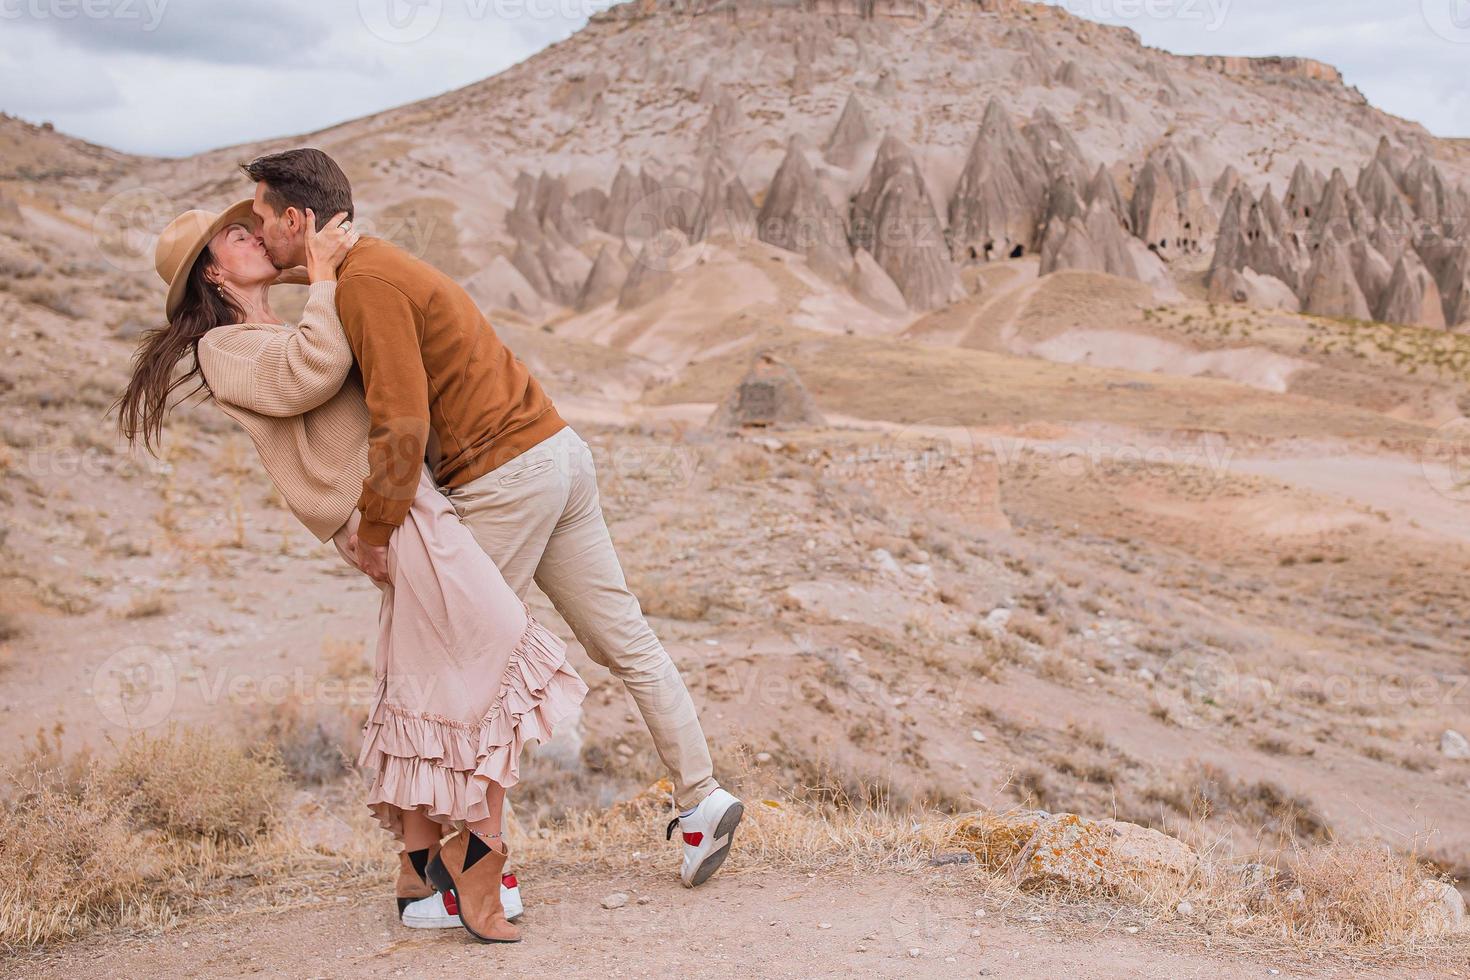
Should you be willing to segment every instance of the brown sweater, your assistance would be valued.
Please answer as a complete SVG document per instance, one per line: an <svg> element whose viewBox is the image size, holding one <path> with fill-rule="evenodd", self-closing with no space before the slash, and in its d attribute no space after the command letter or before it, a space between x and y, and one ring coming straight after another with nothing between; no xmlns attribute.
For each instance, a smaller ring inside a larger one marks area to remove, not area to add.
<svg viewBox="0 0 1470 980"><path fill-rule="evenodd" d="M435 480L440 486L461 487L542 442L566 425L527 368L506 348L468 294L445 274L382 239L365 238L354 247L338 269L337 309L361 372L372 424L369 452L370 471L357 506L364 514L358 534L366 543L384 545L408 513L426 455L432 464Z"/></svg>
<svg viewBox="0 0 1470 980"><path fill-rule="evenodd" d="M313 284L298 328L269 324L226 325L210 330L198 344L200 369L218 406L242 426L254 444L266 471L294 514L319 540L326 541L350 518L368 471L367 448L370 424L362 387L352 370L352 354L336 314L333 282Z"/></svg>

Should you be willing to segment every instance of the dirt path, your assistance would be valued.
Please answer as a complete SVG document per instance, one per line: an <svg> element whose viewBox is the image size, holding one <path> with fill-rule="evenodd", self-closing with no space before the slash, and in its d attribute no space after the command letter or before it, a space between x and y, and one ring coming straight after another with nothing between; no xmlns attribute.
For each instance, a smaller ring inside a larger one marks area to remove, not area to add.
<svg viewBox="0 0 1470 980"><path fill-rule="evenodd" d="M1122 980L1129 978L1396 978L1446 976L1444 972L1368 968L1354 964L1301 966L1282 959L1159 944L1133 920L1055 927L1011 918L994 906L977 918L978 903L961 876L830 878L752 873L720 877L696 893L683 890L669 876L651 873L631 879L600 875L542 881L524 878L526 940L515 946L474 945L461 931L414 932L394 922L388 893L327 896L317 906L210 920L147 939L78 943L40 959L12 964L18 975L41 978L236 976L353 977L504 975L521 976L791 977L884 976L1051 978ZM614 890L629 894L626 908L603 910L600 899Z"/></svg>

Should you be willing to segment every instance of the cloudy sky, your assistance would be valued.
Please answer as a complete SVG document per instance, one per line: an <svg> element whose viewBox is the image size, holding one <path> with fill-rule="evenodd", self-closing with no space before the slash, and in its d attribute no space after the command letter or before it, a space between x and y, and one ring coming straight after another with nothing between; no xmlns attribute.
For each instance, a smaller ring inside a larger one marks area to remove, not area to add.
<svg viewBox="0 0 1470 980"><path fill-rule="evenodd" d="M139 153L174 155L265 137L300 133L442 92L496 73L573 32L610 0L210 0L0 0L0 109L100 143ZM1422 122L1440 136L1470 136L1470 0L1049 0L1078 14L1135 28L1147 43L1182 53L1297 54L1335 63L1377 106Z"/></svg>

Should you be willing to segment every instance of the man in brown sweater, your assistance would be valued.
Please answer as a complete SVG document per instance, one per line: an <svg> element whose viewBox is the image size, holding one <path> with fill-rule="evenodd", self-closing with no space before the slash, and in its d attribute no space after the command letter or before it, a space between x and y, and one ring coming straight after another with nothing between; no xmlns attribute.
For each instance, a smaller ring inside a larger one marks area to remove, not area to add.
<svg viewBox="0 0 1470 980"><path fill-rule="evenodd" d="M361 373L372 425L368 475L358 505L363 515L357 545L359 566L371 577L388 582L392 533L404 520L425 460L459 515L523 600L533 580L540 586L594 660L623 681L639 707L661 759L674 778L678 818L684 842L681 878L688 887L703 883L723 863L744 808L714 780L709 750L683 680L629 592L601 510L591 451L565 422L525 366L508 350L470 297L448 276L384 240L364 237L338 269L337 308ZM282 269L302 264L306 209L318 215L353 214L350 185L335 161L319 150L303 149L263 157L242 168L257 183L254 209L271 259Z"/></svg>

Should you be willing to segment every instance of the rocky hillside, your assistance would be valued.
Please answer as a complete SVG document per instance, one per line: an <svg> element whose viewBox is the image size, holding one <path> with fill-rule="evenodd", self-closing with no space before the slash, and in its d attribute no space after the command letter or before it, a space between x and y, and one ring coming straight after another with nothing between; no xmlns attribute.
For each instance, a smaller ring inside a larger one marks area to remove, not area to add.
<svg viewBox="0 0 1470 980"><path fill-rule="evenodd" d="M298 527L268 486L242 433L205 403L180 408L159 461L125 450L108 415L139 333L158 323L152 236L180 210L223 205L249 192L235 164L272 148L317 144L341 159L355 183L363 222L463 280L598 453L604 504L635 589L689 680L720 762L755 799L796 796L843 814L1020 807L1116 818L1170 834L1227 863L1286 862L1329 841L1380 841L1433 862L1426 875L1467 878L1465 659L1470 570L1463 417L1470 409L1464 221L1470 150L1372 108L1328 66L1295 59L1186 58L1142 46L1134 35L1026 2L724 2L623 4L519 66L464 89L327 130L173 160L135 158L0 116L0 504L0 737L54 730L95 747L135 723L166 680L168 721L269 734L306 773L301 809L343 774L336 733L354 731L360 706L319 686L359 678L376 595ZM579 744L542 760L516 805L531 837L638 791L659 769L620 688L583 658L592 687Z"/></svg>
<svg viewBox="0 0 1470 980"><path fill-rule="evenodd" d="M1036 275L1070 268L1141 280L1162 300L1202 293L1205 273L1213 300L1454 329L1470 318L1465 150L1373 108L1329 66L1303 60L1181 57L1143 46L1133 33L1018 0L780 4L726 0L719 3L628 3L596 16L584 30L500 75L449 94L310 135L168 161L133 160L48 133L44 166L7 152L9 191L43 208L48 198L75 222L120 224L125 271L139 272L141 244L168 215L187 206L220 204L244 191L232 165L263 150L304 142L320 145L344 161L374 228L465 278L484 305L550 324L594 309L604 318L643 308L713 257L734 256L731 274L756 284L766 280L767 249L798 255L808 294L829 294L845 316L889 333L982 287L967 268L1037 257Z"/></svg>

